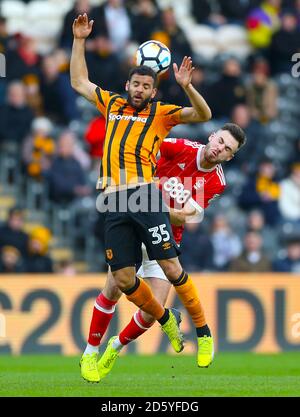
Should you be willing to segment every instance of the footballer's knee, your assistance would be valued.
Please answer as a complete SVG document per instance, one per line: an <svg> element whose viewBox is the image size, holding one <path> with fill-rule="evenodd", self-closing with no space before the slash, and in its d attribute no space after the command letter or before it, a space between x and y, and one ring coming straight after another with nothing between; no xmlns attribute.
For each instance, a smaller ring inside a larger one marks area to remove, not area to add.
<svg viewBox="0 0 300 417"><path fill-rule="evenodd" d="M107 281L106 279L105 285L102 291L103 295L108 299L112 301L118 301L122 294L122 293L118 287L110 269L109 270L107 276Z"/></svg>
<svg viewBox="0 0 300 417"><path fill-rule="evenodd" d="M128 268L123 268L112 272L113 277L117 286L119 290L123 292L128 290L134 286L136 281L135 278L135 269L131 267L126 267Z"/></svg>
<svg viewBox="0 0 300 417"><path fill-rule="evenodd" d="M178 259L179 258L170 258L172 259L159 260L158 262L168 279L171 283L176 280L177 280L181 273L182 273L182 269L183 269Z"/></svg>

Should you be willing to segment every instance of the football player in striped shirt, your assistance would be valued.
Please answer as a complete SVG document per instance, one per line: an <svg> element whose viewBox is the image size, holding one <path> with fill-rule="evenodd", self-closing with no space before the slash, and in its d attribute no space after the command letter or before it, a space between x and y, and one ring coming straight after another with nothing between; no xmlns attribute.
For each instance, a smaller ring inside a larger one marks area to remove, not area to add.
<svg viewBox="0 0 300 417"><path fill-rule="evenodd" d="M186 221L202 221L203 212L213 200L225 192L226 182L221 164L231 160L245 142L245 136L241 128L237 125L228 123L210 136L206 145L185 139L166 138L160 148L160 158L157 164L156 174L159 180L159 186L163 194L164 200L169 204L173 233L176 243L180 245ZM134 315L129 323L118 335L111 338L104 353L98 362L97 368L89 374L92 379L99 380L105 377L111 370L122 348L141 335L155 323L155 318L139 309ZM95 302L90 328L88 342L84 355L97 355L101 340L114 313L116 304L122 293L117 287L111 274L109 272L107 283ZM164 305L171 287L170 283L162 269L155 260L149 260L145 246L143 246L143 261L137 275L148 282L158 300ZM213 340L203 312L202 333L198 335L198 366L203 367L209 366L213 359L214 350Z"/></svg>

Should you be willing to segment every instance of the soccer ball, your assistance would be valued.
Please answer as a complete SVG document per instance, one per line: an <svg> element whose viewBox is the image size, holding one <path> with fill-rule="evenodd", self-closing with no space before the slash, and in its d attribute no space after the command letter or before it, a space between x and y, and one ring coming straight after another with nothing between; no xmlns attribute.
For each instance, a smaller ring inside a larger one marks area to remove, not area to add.
<svg viewBox="0 0 300 417"><path fill-rule="evenodd" d="M136 53L136 63L139 67L139 65L144 65L149 67L153 69L157 74L161 74L167 71L171 63L171 54L169 49L162 43L158 41L154 40L149 40L140 45Z"/></svg>

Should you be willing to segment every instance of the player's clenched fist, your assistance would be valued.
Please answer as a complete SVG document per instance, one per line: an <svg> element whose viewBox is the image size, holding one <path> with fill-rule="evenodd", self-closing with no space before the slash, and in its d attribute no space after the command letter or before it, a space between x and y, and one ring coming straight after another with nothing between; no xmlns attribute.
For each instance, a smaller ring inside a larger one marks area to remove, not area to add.
<svg viewBox="0 0 300 417"><path fill-rule="evenodd" d="M72 30L73 28L73 32L74 38L79 39L84 39L88 37L92 30L92 27L94 22L93 20L89 21L86 13L82 14L84 15L80 15L74 20Z"/></svg>

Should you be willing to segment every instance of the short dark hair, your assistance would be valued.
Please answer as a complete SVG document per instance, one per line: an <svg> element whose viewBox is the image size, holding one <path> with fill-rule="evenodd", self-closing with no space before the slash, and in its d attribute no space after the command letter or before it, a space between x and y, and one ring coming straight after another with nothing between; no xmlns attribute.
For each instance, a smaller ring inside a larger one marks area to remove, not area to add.
<svg viewBox="0 0 300 417"><path fill-rule="evenodd" d="M226 123L222 128L221 126L221 130L225 130L229 132L234 138L238 143L238 149L240 149L246 142L246 137L245 133L241 127L236 124L232 123Z"/></svg>
<svg viewBox="0 0 300 417"><path fill-rule="evenodd" d="M157 83L157 75L153 69L149 67L144 65L140 65L142 66L137 66L131 69L128 76L128 80L130 81L133 75L136 74L144 76L149 76L153 78L154 82L154 87L156 87Z"/></svg>

